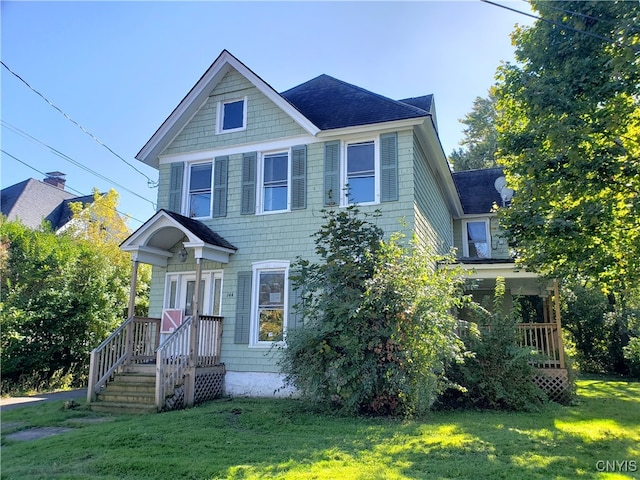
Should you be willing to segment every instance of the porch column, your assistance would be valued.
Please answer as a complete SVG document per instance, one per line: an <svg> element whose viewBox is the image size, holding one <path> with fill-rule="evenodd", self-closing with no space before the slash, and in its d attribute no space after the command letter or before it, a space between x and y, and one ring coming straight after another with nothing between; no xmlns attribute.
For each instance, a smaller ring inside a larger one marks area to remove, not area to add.
<svg viewBox="0 0 640 480"><path fill-rule="evenodd" d="M135 313L135 304L137 284L137 277L138 273L139 261L137 260L132 260L132 274L131 279L129 300L128 309L128 318L133 317Z"/></svg>
<svg viewBox="0 0 640 480"><path fill-rule="evenodd" d="M555 317L555 321L558 334L558 346L559 354L560 368L565 368L564 359L564 355L562 335L561 326L561 317L559 297L559 292L558 281L554 280L553 286L554 290Z"/></svg>
<svg viewBox="0 0 640 480"><path fill-rule="evenodd" d="M189 374L187 378L186 393L186 403L188 407L193 406L195 401L195 385L196 369L198 360L199 344L199 327L200 299L200 285L202 278L202 258L196 258L196 273L195 288L193 306L193 314L190 333L189 363Z"/></svg>
<svg viewBox="0 0 640 480"><path fill-rule="evenodd" d="M135 305L137 282L137 278L139 263L138 259L132 259L132 273L130 287L130 291L128 309L128 319L131 319L135 314ZM131 357L133 349L133 322L130 322L127 327L126 334L126 350L127 360Z"/></svg>

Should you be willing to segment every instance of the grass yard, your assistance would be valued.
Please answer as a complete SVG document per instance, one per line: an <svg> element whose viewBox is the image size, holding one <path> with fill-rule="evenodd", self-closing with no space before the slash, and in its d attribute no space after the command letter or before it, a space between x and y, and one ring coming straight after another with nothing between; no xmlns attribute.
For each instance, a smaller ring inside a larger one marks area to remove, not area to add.
<svg viewBox="0 0 640 480"><path fill-rule="evenodd" d="M575 405L568 407L554 405L539 413L467 412L440 412L421 420L349 419L324 416L302 411L297 401L240 399L214 401L189 410L144 416L108 416L92 413L84 407L66 410L61 403L43 404L2 412L1 479L385 479L617 479L640 478L640 383L595 379L579 381L578 399ZM31 441L9 440L7 434L32 427L70 427L65 433Z"/></svg>

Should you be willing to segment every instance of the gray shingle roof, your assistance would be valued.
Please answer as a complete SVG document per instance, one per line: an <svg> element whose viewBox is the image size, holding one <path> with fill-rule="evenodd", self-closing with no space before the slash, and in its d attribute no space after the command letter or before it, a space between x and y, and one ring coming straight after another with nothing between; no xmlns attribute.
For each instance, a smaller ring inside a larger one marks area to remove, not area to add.
<svg viewBox="0 0 640 480"><path fill-rule="evenodd" d="M496 179L504 174L502 168L496 167L494 168L473 170L457 172L453 173L454 180L463 208L465 214L480 214L489 213L492 209L494 203L501 207L502 201L500 194L496 189L494 185Z"/></svg>
<svg viewBox="0 0 640 480"><path fill-rule="evenodd" d="M230 249L233 250L237 250L237 247L234 246L222 237L216 233L200 221L187 217L165 209L162 209L158 211L164 212L190 231L203 241L208 244Z"/></svg>
<svg viewBox="0 0 640 480"><path fill-rule="evenodd" d="M324 74L281 93L286 100L315 125L322 130L333 129L429 116L431 112L422 108L431 105L431 96L418 97L412 102L397 101L374 93L357 86L353 85Z"/></svg>
<svg viewBox="0 0 640 480"><path fill-rule="evenodd" d="M40 227L43 220L50 222L53 230L57 230L69 221L71 217L69 206L70 202L82 201L84 204L93 202L93 196L79 197L62 189L32 178L2 189L0 196L0 209L3 215L6 215L8 220L19 220L25 225L34 229Z"/></svg>

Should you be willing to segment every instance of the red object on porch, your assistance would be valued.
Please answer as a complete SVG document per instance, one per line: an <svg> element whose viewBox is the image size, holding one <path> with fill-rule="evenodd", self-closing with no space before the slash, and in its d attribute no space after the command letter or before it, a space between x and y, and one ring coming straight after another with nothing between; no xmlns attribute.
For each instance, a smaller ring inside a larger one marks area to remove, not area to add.
<svg viewBox="0 0 640 480"><path fill-rule="evenodd" d="M161 325L161 333L171 333L181 325L183 318L183 313L181 309L165 309L163 311Z"/></svg>

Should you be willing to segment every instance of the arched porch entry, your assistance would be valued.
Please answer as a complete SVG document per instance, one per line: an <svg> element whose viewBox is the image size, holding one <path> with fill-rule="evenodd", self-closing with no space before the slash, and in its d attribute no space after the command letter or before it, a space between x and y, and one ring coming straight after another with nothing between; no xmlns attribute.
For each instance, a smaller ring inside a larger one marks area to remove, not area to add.
<svg viewBox="0 0 640 480"><path fill-rule="evenodd" d="M145 263L160 267L166 267L171 263L181 263L191 256L195 262L195 271L192 288L203 283L202 260L228 264L231 256L238 249L201 222L166 210L160 210L122 243L119 248L130 253L132 258L132 272L127 321L96 349L92 352L88 396L88 402L95 406L106 403L100 401L100 396L108 398L107 387L116 380L118 375L128 371L140 372L147 368L147 374L154 377L154 406L157 411L193 405L198 399L197 375L218 375L225 368L219 364L222 327L222 317L214 315L202 315L201 295L194 294L186 316L175 323L175 329L165 330L172 332L160 341L161 324L164 319L135 317L134 312L139 263Z"/></svg>

